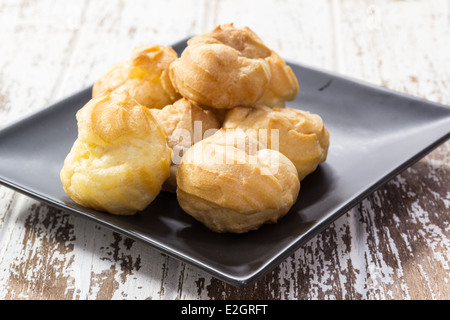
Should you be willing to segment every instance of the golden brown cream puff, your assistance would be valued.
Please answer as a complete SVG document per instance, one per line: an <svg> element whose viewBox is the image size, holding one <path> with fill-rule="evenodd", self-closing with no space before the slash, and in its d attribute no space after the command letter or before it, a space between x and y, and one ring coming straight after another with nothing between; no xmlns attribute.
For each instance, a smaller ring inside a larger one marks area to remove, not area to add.
<svg viewBox="0 0 450 320"><path fill-rule="evenodd" d="M297 199L300 187L296 168L288 158L276 151L269 149L262 149L260 144L241 130L227 130L221 129L212 136L194 144L183 157L177 172L177 199L182 209L189 214L215 232L223 232L242 233L257 229L265 223L275 223L288 212Z"/></svg>
<svg viewBox="0 0 450 320"><path fill-rule="evenodd" d="M179 58L170 65L170 77L175 88L181 95L200 105L221 109L228 109L239 105L246 106L251 106L262 97L269 85L271 75L269 63L264 58L271 56L271 51L266 47L255 33L248 28L236 28L231 24L219 26L207 33L192 38L188 41L188 45Z"/></svg>
<svg viewBox="0 0 450 320"><path fill-rule="evenodd" d="M169 176L169 169L171 161L171 151L167 144L167 139L163 130L147 108L139 104L128 93L124 92L96 96L77 112L78 130L78 137L66 158L60 176L65 192L76 202L84 206L118 215L130 215L142 210L153 201L160 191L163 183Z"/></svg>
<svg viewBox="0 0 450 320"><path fill-rule="evenodd" d="M248 27L238 28L231 24L224 24L217 27L211 31L188 40L188 45L181 55L170 67L170 77L175 88L183 96L195 102L200 105L217 109L228 109L238 106L254 106L258 101L272 107L283 107L286 101L294 100L298 92L298 81L292 70L277 53L267 47L257 35Z"/></svg>
<svg viewBox="0 0 450 320"><path fill-rule="evenodd" d="M161 108L176 101L180 96L173 87L169 77L169 65L177 58L177 54L172 48L158 45L151 45L147 46L140 46L133 49L131 59L116 64L96 81L93 87L92 94L93 97L114 91L126 91L136 100L145 107L152 108Z"/></svg>
<svg viewBox="0 0 450 320"><path fill-rule="evenodd" d="M286 102L294 100L298 94L299 86L297 78L292 70L278 54L272 51L270 56L266 58L271 71L271 78L267 89L261 99L257 100L257 104L262 104L271 107L284 107Z"/></svg>
<svg viewBox="0 0 450 320"><path fill-rule="evenodd" d="M328 131L319 115L308 112L290 108L270 108L263 105L259 105L253 108L245 108L239 107L232 110L228 113L223 124L223 128L230 129L241 129L270 148L278 150L292 161L297 169L300 181L307 175L313 172L319 164L325 161L327 157L330 136Z"/></svg>
<svg viewBox="0 0 450 320"><path fill-rule="evenodd" d="M162 109L150 109L150 110L166 133L168 138L168 145L173 151L171 170L171 174L168 180L163 184L163 190L172 192L176 192L176 172L179 164L184 154L194 143L203 139L211 135L220 128L220 124L215 115L211 110L205 110L186 99L182 98L171 105L166 106Z"/></svg>

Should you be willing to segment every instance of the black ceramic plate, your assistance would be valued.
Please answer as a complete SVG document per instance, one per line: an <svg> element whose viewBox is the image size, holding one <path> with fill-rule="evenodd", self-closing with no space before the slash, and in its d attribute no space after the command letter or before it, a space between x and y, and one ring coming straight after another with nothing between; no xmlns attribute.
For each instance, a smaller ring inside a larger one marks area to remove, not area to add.
<svg viewBox="0 0 450 320"><path fill-rule="evenodd" d="M216 277L235 285L248 285L275 267L298 248L387 181L422 157L450 137L450 108L444 106L336 75L295 64L290 64L299 80L300 91L296 100L288 104L289 107L307 110L321 115L330 133L331 141L328 160L303 181L298 200L289 213L276 224L263 226L258 230L239 235L213 233L182 211L178 205L175 195L163 191L148 208L134 216L121 217L87 209L76 204L64 193L59 177L63 161L77 136L76 111L90 99L91 88L86 89L0 131L0 183L55 207L84 216L135 239L139 239L167 254L205 270ZM173 46L179 54L186 45L184 41Z"/></svg>

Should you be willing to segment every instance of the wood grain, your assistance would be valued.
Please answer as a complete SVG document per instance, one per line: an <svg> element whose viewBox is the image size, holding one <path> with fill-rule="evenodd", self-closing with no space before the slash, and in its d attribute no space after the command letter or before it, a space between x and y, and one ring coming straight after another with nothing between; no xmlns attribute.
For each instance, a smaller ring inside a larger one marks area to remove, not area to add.
<svg viewBox="0 0 450 320"><path fill-rule="evenodd" d="M389 182L340 218L255 284L245 288L233 287L193 267L162 254L141 242L132 240L85 219L57 210L0 186L0 299L450 299L449 275L450 143L447 142ZM74 0L16 1L0 0L0 44L0 78L0 128L88 85L113 63L127 57L133 46L146 43L170 44L187 36L206 31L221 23L232 22L249 26L286 59L333 71L444 104L450 105L450 55L446 41L450 35L450 8L447 0L426 0L404 1L382 0L258 1L242 0L238 2L198 0L180 1L124 1L114 0L84 1Z"/></svg>

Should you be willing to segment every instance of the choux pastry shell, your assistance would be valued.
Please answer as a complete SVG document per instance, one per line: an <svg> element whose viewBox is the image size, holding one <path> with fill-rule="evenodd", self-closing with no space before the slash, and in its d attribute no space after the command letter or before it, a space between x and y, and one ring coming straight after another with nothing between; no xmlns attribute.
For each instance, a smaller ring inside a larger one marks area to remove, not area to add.
<svg viewBox="0 0 450 320"><path fill-rule="evenodd" d="M171 161L171 151L167 144L166 135L148 109L137 103L131 96L125 92L100 95L92 99L82 108L77 112L76 117L78 121L78 137L66 158L60 176L65 192L78 204L98 210L120 215L130 215L142 210L153 201L160 191L163 183L169 176L169 168Z"/></svg>
<svg viewBox="0 0 450 320"><path fill-rule="evenodd" d="M293 162L298 171L299 181L303 180L306 176L316 170L318 165L326 160L329 146L329 133L320 116L309 112L290 108L270 108L263 105L259 105L254 108L243 108L239 107L232 110L228 113L223 124L223 128L230 129L241 129L254 138L258 140L269 148L278 150Z"/></svg>
<svg viewBox="0 0 450 320"><path fill-rule="evenodd" d="M227 130L221 129L211 136L193 145L186 153L181 162L177 172L177 198L182 209L213 231L218 232L244 233L258 228L265 223L275 223L286 214L295 202L299 192L300 185L295 167L289 159L276 151L268 149L262 149L260 144L241 130Z"/></svg>
<svg viewBox="0 0 450 320"><path fill-rule="evenodd" d="M228 109L239 105L244 106L251 106L263 96L269 85L271 75L269 63L264 58L271 56L271 50L266 47L255 33L248 28L236 28L231 24L219 26L209 32L192 38L188 41L188 45L177 60L170 65L170 77L175 88L182 96L200 105L219 109L223 108Z"/></svg>
<svg viewBox="0 0 450 320"><path fill-rule="evenodd" d="M131 59L116 64L96 81L91 92L93 97L114 91L126 91L137 101L144 106L150 108L161 108L176 101L180 96L173 87L169 77L169 66L177 57L177 53L170 47L155 45L150 45L146 46L139 46L133 49Z"/></svg>
<svg viewBox="0 0 450 320"><path fill-rule="evenodd" d="M294 100L298 93L299 87L297 78L292 70L278 54L272 51L270 56L266 58L271 71L271 78L267 89L262 98L258 100L257 104L262 104L271 107L284 107L286 101L290 101Z"/></svg>
<svg viewBox="0 0 450 320"><path fill-rule="evenodd" d="M224 24L207 33L194 37L188 41L188 45L180 57L170 66L170 75L172 82L177 90L182 95L200 105L220 109L228 109L237 106L252 106L257 102L272 107L283 107L286 101L294 100L299 90L297 78L291 69L277 53L265 46L260 38L248 27L238 28L231 24Z"/></svg>
<svg viewBox="0 0 450 320"><path fill-rule="evenodd" d="M220 128L220 124L213 112L209 110L205 110L186 99L182 98L171 105L166 106L162 109L150 109L151 112L158 121L160 125L165 131L168 138L168 145L173 151L171 168L170 166L171 175L163 185L163 190L176 193L176 172L181 159L186 151L195 143L213 134Z"/></svg>

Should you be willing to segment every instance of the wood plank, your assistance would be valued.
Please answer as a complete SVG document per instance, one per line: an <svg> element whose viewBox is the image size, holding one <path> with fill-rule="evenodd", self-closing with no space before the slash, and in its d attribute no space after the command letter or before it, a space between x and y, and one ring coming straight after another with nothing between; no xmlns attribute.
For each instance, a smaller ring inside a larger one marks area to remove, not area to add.
<svg viewBox="0 0 450 320"><path fill-rule="evenodd" d="M50 102L52 92L57 84L65 66L65 59L70 53L72 39L76 37L78 24L83 14L84 1L73 1L65 3L48 1L31 2L23 1L2 1L2 9L0 13L0 27L2 31L0 38L1 43L6 44L0 47L0 54L2 58L0 64L0 127L8 123L38 110Z"/></svg>

